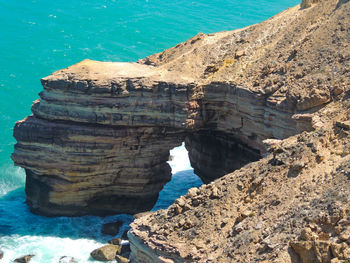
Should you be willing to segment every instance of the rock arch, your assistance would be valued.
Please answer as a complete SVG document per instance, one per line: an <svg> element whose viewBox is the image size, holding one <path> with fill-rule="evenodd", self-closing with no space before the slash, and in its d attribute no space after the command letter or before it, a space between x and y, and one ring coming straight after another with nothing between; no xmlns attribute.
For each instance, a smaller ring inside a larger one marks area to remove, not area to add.
<svg viewBox="0 0 350 263"><path fill-rule="evenodd" d="M203 83L187 75L183 75L164 68L140 63L114 63L85 60L75 65L56 72L42 80L43 90L40 94L40 100L35 101L32 107L33 115L15 124L14 133L17 143L12 157L16 165L25 168L27 177L26 184L27 201L32 211L50 216L63 215L70 216L88 214L133 213L151 209L157 199L159 192L172 175L167 162L170 150L185 140L192 164L197 174L206 182L228 173L250 161L258 158L264 150L262 141L267 138L283 138L298 132L300 121L291 118L293 112L277 110L276 101L262 92L257 92L227 81Z"/></svg>

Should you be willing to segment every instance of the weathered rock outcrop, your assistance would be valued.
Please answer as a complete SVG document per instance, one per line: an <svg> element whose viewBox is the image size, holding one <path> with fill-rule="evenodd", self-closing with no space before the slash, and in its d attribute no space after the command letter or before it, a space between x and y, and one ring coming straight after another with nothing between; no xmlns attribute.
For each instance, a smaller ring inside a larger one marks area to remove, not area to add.
<svg viewBox="0 0 350 263"><path fill-rule="evenodd" d="M121 250L121 246L109 244L102 247L98 248L91 252L91 257L99 261L110 261L114 260L117 254L120 254Z"/></svg>
<svg viewBox="0 0 350 263"><path fill-rule="evenodd" d="M349 84L349 43L348 12L348 3L329 0L305 9L294 7L260 24L239 30L206 35L200 34L177 46L134 63L115 63L86 60L42 79L43 90L32 108L33 115L15 124L14 135L17 141L12 157L16 165L25 168L27 177L26 185L27 201L32 211L48 215L69 215L123 213L134 213L150 209L157 199L158 193L171 176L168 160L169 150L185 140L193 166L204 182L208 182L240 167L250 161L258 159L266 151L263 141L268 138L283 139L303 131L309 131L322 126L324 120L314 113L331 101L342 95ZM221 146L211 152L212 145Z"/></svg>
<svg viewBox="0 0 350 263"><path fill-rule="evenodd" d="M177 262L241 262L318 263L342 262L350 257L349 229L350 221L350 204L348 198L350 191L349 183L350 167L350 131L335 126L329 129L297 135L271 146L271 153L266 158L248 165L207 185L190 189L186 195L179 198L166 210L161 210L137 219L131 224L132 230L128 233L132 252L131 256L132 262L152 263Z"/></svg>
<svg viewBox="0 0 350 263"><path fill-rule="evenodd" d="M233 66L210 68L218 74L223 70L221 78L230 78L238 87L240 83L253 87L263 86L261 98L266 98L266 103L259 104L259 96L255 97L256 108L264 108L264 117L251 123L257 128L255 134L235 133L235 138L252 146L255 138L263 138L262 132L271 131L270 138L284 138L300 129L305 131L282 140L270 139L264 141L267 150L265 157L198 189L190 189L186 195L179 198L168 209L155 212L136 219L132 224L128 234L131 245L131 262L154 263L209 262L322 263L348 262L350 257L350 204L349 200L350 188L350 7L350 1L323 0L317 1L303 1L303 6L289 9L265 22L236 32L231 35L265 35L267 42L257 37L244 42L245 48L236 49L236 59L250 61L237 68ZM232 112L225 117L227 125L232 125L235 114ZM219 120L215 128L227 134L228 130ZM193 159L197 164L200 154L189 147L195 153ZM206 144L197 139L199 145L206 151ZM249 47L255 47L255 53L251 55ZM156 61L156 56L149 58L149 62ZM256 93L251 93L248 97L253 99Z"/></svg>

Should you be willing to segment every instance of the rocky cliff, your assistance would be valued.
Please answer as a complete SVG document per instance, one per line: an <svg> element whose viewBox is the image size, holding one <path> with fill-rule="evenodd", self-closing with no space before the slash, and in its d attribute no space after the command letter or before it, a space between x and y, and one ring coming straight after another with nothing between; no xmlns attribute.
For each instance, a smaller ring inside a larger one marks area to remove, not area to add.
<svg viewBox="0 0 350 263"><path fill-rule="evenodd" d="M12 157L16 165L25 168L27 201L32 211L47 215L66 215L132 213L148 210L153 206L163 185L170 179L169 150L185 141L195 171L207 185L192 189L167 209L148 214L135 220L129 233L132 262L295 262L309 263L348 262L350 255L350 183L350 69L350 2L346 0L303 0L301 5L289 9L262 23L239 30L206 35L200 34L170 49L134 63L111 63L86 60L42 79L43 90L32 106L33 115L16 123L14 133L17 143Z"/></svg>
<svg viewBox="0 0 350 263"><path fill-rule="evenodd" d="M350 262L350 185L350 1L324 0L320 1L303 1L302 5L287 10L265 22L238 31L222 33L227 40L226 45L220 45L222 39L207 52L218 53L218 57L205 56L204 61L211 57L210 67L198 63L205 73L196 75L208 84L203 86L204 102L202 106L208 116L215 116L206 123L217 131L232 135L241 142L265 153L264 157L199 188L190 189L186 195L179 198L168 209L155 212L137 219L132 223L129 235L132 250L131 261L144 263L199 262L329 263ZM185 62L190 57L194 60L200 48L188 51L187 42L163 53L151 57L143 61L154 65L173 64L176 70L183 70L175 65L180 61ZM188 139L189 150L194 167L202 170L201 159L210 164L210 158L199 150L207 153L210 147L210 140L196 133ZM221 81L235 85L238 96L229 94L225 103L219 102ZM240 128L231 126L239 124L238 118L243 118ZM223 52L232 56L219 58ZM179 50L187 48L187 53L183 55ZM225 167L225 161L219 162L221 167ZM222 114L222 109L227 110L228 115Z"/></svg>
<svg viewBox="0 0 350 263"><path fill-rule="evenodd" d="M150 209L156 201L159 192L171 176L168 160L169 150L184 141L189 152L192 165L204 182L208 182L260 158L267 150L263 142L266 138L283 139L304 131L319 129L329 120L319 116L318 112L332 101L340 101L349 85L349 53L348 1L329 1L316 4L312 2L305 4L304 8L294 7L262 23L239 30L206 35L200 34L177 46L134 63L115 63L86 60L42 79L43 90L32 106L33 115L16 123L14 133L17 143L12 157L16 165L25 168L27 177L26 184L27 201L32 211L48 215L70 215L124 213L134 213Z"/></svg>

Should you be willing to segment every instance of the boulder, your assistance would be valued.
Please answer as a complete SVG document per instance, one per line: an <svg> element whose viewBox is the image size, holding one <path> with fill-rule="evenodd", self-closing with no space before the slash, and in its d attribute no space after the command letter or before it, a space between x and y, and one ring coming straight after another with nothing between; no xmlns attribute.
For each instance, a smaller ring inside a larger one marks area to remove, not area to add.
<svg viewBox="0 0 350 263"><path fill-rule="evenodd" d="M26 263L30 261L35 255L29 254L30 255L26 255L19 258L17 258L13 261L21 263Z"/></svg>
<svg viewBox="0 0 350 263"><path fill-rule="evenodd" d="M121 253L121 246L114 245L110 244L104 246L94 250L90 254L93 259L100 261L109 261L115 259L116 255Z"/></svg>
<svg viewBox="0 0 350 263"><path fill-rule="evenodd" d="M0 259L2 259L4 255L4 253L1 249L0 251Z"/></svg>
<svg viewBox="0 0 350 263"><path fill-rule="evenodd" d="M63 256L59 259L59 263L75 263L79 262L73 257L67 256Z"/></svg>
<svg viewBox="0 0 350 263"><path fill-rule="evenodd" d="M117 263L128 263L129 261L130 260L126 258L119 255L117 255L115 259L116 259Z"/></svg>

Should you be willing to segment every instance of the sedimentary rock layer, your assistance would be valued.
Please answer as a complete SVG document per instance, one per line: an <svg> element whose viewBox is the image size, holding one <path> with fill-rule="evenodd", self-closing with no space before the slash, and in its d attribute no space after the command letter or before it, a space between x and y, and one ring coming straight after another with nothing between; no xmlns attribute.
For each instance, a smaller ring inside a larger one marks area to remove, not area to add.
<svg viewBox="0 0 350 263"><path fill-rule="evenodd" d="M348 198L350 191L349 183L350 169L350 131L336 124L329 129L324 129L291 137L275 144L271 148L271 153L265 158L250 164L209 184L190 189L187 194L179 198L170 207L136 219L131 225L132 229L128 233L131 244L131 262L142 263L224 262L305 263L317 262L326 263L346 261L350 255L349 237L350 225L350 206ZM338 107L333 114L340 114L344 118L344 111ZM349 120L350 116L345 116Z"/></svg>
<svg viewBox="0 0 350 263"><path fill-rule="evenodd" d="M177 46L134 63L117 63L86 60L42 79L43 90L32 108L33 115L16 124L14 133L17 143L12 157L16 165L25 167L27 176L27 200L33 211L50 215L103 214L121 212L132 213L149 209L154 203L160 190L170 177L170 169L167 163L170 149L180 144L185 138L193 166L206 182L221 176L258 157L266 151L263 141L270 138L281 139L322 126L324 120L314 113L342 94L349 82L349 48L347 19L341 18L339 12L349 5L346 1L338 6L330 0L307 9L291 8L260 24L239 30L206 35L200 34ZM222 149L211 153L209 145L203 144L203 140L217 142ZM223 154L219 161L217 152Z"/></svg>
<svg viewBox="0 0 350 263"><path fill-rule="evenodd" d="M100 127L61 122L49 122L32 116L16 124L15 137L22 142L15 146L16 160L26 171L27 178L26 183L27 200L33 211L49 215L59 215L104 214L117 213L121 211L128 213L150 210L158 198L158 194L164 184L171 179L171 170L167 163L170 149L181 144L184 136L179 133L175 133L170 129L154 127L113 128L104 126Z"/></svg>
<svg viewBox="0 0 350 263"><path fill-rule="evenodd" d="M241 44L236 50L235 60L245 61L235 66L233 59L224 61L219 65L215 64L207 71L214 74L213 78L229 79L235 83L236 90L244 100L235 100L233 95L229 101L238 107L229 107L207 100L205 108L210 116L218 116L214 122L205 122L215 129L228 134L230 125L235 138L258 150L259 138L267 137L274 138L265 140L266 152L265 157L200 188L193 188L185 195L176 200L168 209L155 212L136 219L131 225L129 236L131 244L131 261L138 263L228 262L299 263L328 263L349 261L350 255L350 183L350 2L342 0L305 0L302 5L285 11L265 22L236 32L230 36L233 41L242 36ZM200 147L207 153L207 148L200 138L193 137L192 159L196 163L210 163L206 154L197 154ZM156 65L160 63L157 56L149 57L146 62ZM167 51L161 56L166 58L178 53L174 51ZM216 115L219 108L229 110L229 114ZM290 135L298 130L304 132L281 140L276 140ZM209 97L220 98L212 90ZM205 97L214 85L210 82L210 89L203 93ZM237 126L239 117L243 117L241 126ZM254 102L247 106L247 101L254 98ZM249 85L249 89L238 89Z"/></svg>

